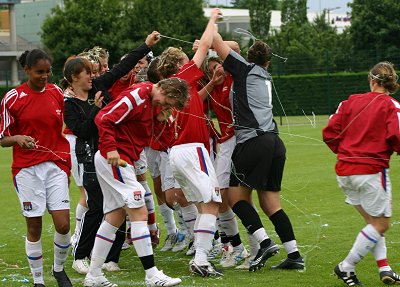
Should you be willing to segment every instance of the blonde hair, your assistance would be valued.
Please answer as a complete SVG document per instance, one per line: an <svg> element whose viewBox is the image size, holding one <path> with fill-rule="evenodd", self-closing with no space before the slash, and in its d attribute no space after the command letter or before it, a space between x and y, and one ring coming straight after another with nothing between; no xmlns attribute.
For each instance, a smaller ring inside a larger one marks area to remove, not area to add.
<svg viewBox="0 0 400 287"><path fill-rule="evenodd" d="M157 68L160 74L163 78L167 78L172 75L178 72L179 68L178 69L178 64L179 64L186 58L186 54L183 52L181 48L169 47L160 55L160 59L158 63Z"/></svg>
<svg viewBox="0 0 400 287"><path fill-rule="evenodd" d="M189 97L189 90L186 81L180 79L175 77L171 77L171 78L161 80L157 84L163 92L163 93L167 98L171 98L175 100L176 100L175 108L179 110L182 110L186 104L187 101Z"/></svg>
<svg viewBox="0 0 400 287"><path fill-rule="evenodd" d="M373 67L370 71L368 75L368 79L373 79L378 85L384 88L391 93L392 93L396 92L399 88L399 84L397 83L398 79L398 75L397 75L393 64L389 62L385 61L386 62L380 62Z"/></svg>

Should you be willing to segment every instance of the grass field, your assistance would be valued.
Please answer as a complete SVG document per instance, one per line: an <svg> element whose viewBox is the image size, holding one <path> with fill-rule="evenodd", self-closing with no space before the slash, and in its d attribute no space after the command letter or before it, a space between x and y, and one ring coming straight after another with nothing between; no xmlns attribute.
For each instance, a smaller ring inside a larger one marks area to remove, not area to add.
<svg viewBox="0 0 400 287"><path fill-rule="evenodd" d="M300 250L306 261L306 270L302 272L292 271L270 271L269 267L286 257L284 249L279 254L267 261L266 267L253 274L244 270L226 269L224 278L201 278L190 275L188 268L189 258L180 253L155 251L157 266L168 274L182 278L182 286L294 286L298 287L321 286L345 286L332 274L333 267L346 256L357 234L364 224L354 209L344 203L342 194L337 186L334 171L335 157L321 141L321 130L327 122L327 116L318 116L314 128L306 117L290 117L280 128L281 135L287 147L287 164L285 169L282 196L282 204L292 221ZM30 274L24 250L25 222L21 214L17 198L13 188L10 170L11 160L11 149L0 149L0 286L32 286ZM399 216L400 212L399 195L400 176L398 157L394 156L391 163L391 177L393 189L393 212L392 227L386 234L389 261L394 269L400 271L400 261ZM144 272L133 248L121 253L120 266L124 271L105 274L110 280L122 286L144 286ZM49 215L46 215L42 239L44 250L45 276L46 286L57 286L50 274L53 253L52 248L53 227ZM358 266L358 277L368 286L383 286L379 279L377 268L373 256L369 255ZM76 273L71 269L72 259L70 256L66 265L66 269L75 286L83 286L83 276ZM276 242L280 242L268 218L263 214L262 219L268 233ZM71 218L74 218L74 211L78 197L78 191L72 183L71 192ZM165 234L161 216L158 216L163 239ZM246 241L245 233L240 223L242 239Z"/></svg>

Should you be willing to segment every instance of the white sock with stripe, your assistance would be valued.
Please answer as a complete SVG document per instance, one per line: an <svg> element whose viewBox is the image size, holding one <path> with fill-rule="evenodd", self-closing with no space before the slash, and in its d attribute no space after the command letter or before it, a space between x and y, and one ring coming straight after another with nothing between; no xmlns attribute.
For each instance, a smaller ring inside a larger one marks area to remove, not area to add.
<svg viewBox="0 0 400 287"><path fill-rule="evenodd" d="M189 233L193 234L194 227L198 212L196 206L193 204L189 204L189 205L185 207L181 207L182 215L183 219L185 223L188 228Z"/></svg>
<svg viewBox="0 0 400 287"><path fill-rule="evenodd" d="M372 252L379 269L379 272L385 271L389 271L392 269L391 268L388 262L387 255L387 249L386 245L385 238L384 236L381 236Z"/></svg>
<svg viewBox="0 0 400 287"><path fill-rule="evenodd" d="M40 284L44 284L43 273L43 256L41 240L40 240L36 242L31 242L26 239L25 242L25 248L28 261L30 269L34 282Z"/></svg>
<svg viewBox="0 0 400 287"><path fill-rule="evenodd" d="M59 272L63 270L65 261L66 261L68 256L70 245L70 239L71 237L69 232L66 234L60 234L56 231L55 230L54 237L54 270L55 272Z"/></svg>
<svg viewBox="0 0 400 287"><path fill-rule="evenodd" d="M139 182L145 190L145 202L148 213L148 226L149 230L157 230L157 227L155 217L155 205L153 196L151 191L148 185L147 181L141 181Z"/></svg>
<svg viewBox="0 0 400 287"><path fill-rule="evenodd" d="M103 221L98 230L96 236L92 252L91 260L89 269L89 273L94 276L100 276L102 273L101 268L106 259L109 252L115 239L118 228L110 224L107 221Z"/></svg>
<svg viewBox="0 0 400 287"><path fill-rule="evenodd" d="M167 230L168 236L177 232L177 229L172 209L168 207L166 203L162 203L164 204L159 205L159 209L164 222L164 225Z"/></svg>
<svg viewBox="0 0 400 287"><path fill-rule="evenodd" d="M216 229L216 216L209 214L199 214L198 224L194 232L196 240L196 251L194 260L197 265L206 265L208 262L207 258L208 254L212 247L212 242Z"/></svg>

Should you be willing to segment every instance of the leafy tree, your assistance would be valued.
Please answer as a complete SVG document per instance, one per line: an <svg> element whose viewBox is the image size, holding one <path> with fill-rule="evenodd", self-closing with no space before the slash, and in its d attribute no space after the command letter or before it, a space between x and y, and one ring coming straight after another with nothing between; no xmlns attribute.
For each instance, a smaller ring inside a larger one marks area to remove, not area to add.
<svg viewBox="0 0 400 287"><path fill-rule="evenodd" d="M126 50L121 50L128 38L119 33L121 27L126 25L126 19L123 14L131 0L115 0L111 1L105 0L64 0L64 7L57 6L52 10L52 14L46 18L42 26L42 42L52 55L54 59L54 65L55 69L61 69L66 59L71 55L80 53L86 48L91 48L96 45L104 47L110 50L110 63L115 62Z"/></svg>
<svg viewBox="0 0 400 287"><path fill-rule="evenodd" d="M374 48L382 51L387 50L387 51L400 48L400 40L399 36L400 32L400 19L398 16L400 13L400 2L396 0L375 1L369 0L353 0L352 4L349 4L352 9L351 18L351 23L350 32L352 42L356 50L362 50Z"/></svg>
<svg viewBox="0 0 400 287"><path fill-rule="evenodd" d="M248 0L249 11L250 17L250 24L252 32L255 36L261 39L265 39L268 35L270 26L271 18L271 11L275 9L276 5L276 0L271 0L267 1L263 0Z"/></svg>
<svg viewBox="0 0 400 287"><path fill-rule="evenodd" d="M288 24L289 22L298 25L309 22L308 21L307 16L307 0L282 0L281 5L281 19L282 25Z"/></svg>
<svg viewBox="0 0 400 287"><path fill-rule="evenodd" d="M249 0L234 0L232 1L231 2L232 6L236 8L248 9L249 7Z"/></svg>
<svg viewBox="0 0 400 287"><path fill-rule="evenodd" d="M147 34L154 30L158 31L163 35L179 39L184 41L191 42L200 38L205 28L207 21L202 8L202 0L181 1L171 0L135 0L133 4L126 13L129 15L127 25L121 31L124 35L128 35L133 42L142 42ZM169 46L181 46L188 54L192 48L191 44L166 38L162 38L160 42L153 48L154 52L158 55L164 49Z"/></svg>

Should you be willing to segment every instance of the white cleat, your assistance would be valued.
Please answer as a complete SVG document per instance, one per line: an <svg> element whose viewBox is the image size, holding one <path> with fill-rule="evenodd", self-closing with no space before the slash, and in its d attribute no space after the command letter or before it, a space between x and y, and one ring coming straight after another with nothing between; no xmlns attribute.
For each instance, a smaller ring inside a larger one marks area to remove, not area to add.
<svg viewBox="0 0 400 287"><path fill-rule="evenodd" d="M84 286L87 287L118 287L118 285L110 282L104 275L96 276L97 277L90 275L92 274L88 273L84 281Z"/></svg>
<svg viewBox="0 0 400 287"><path fill-rule="evenodd" d="M183 281L179 278L173 278L168 276L164 274L162 270L159 270L153 277L149 278L146 275L145 282L145 283L147 287L162 286L174 286L179 284Z"/></svg>

